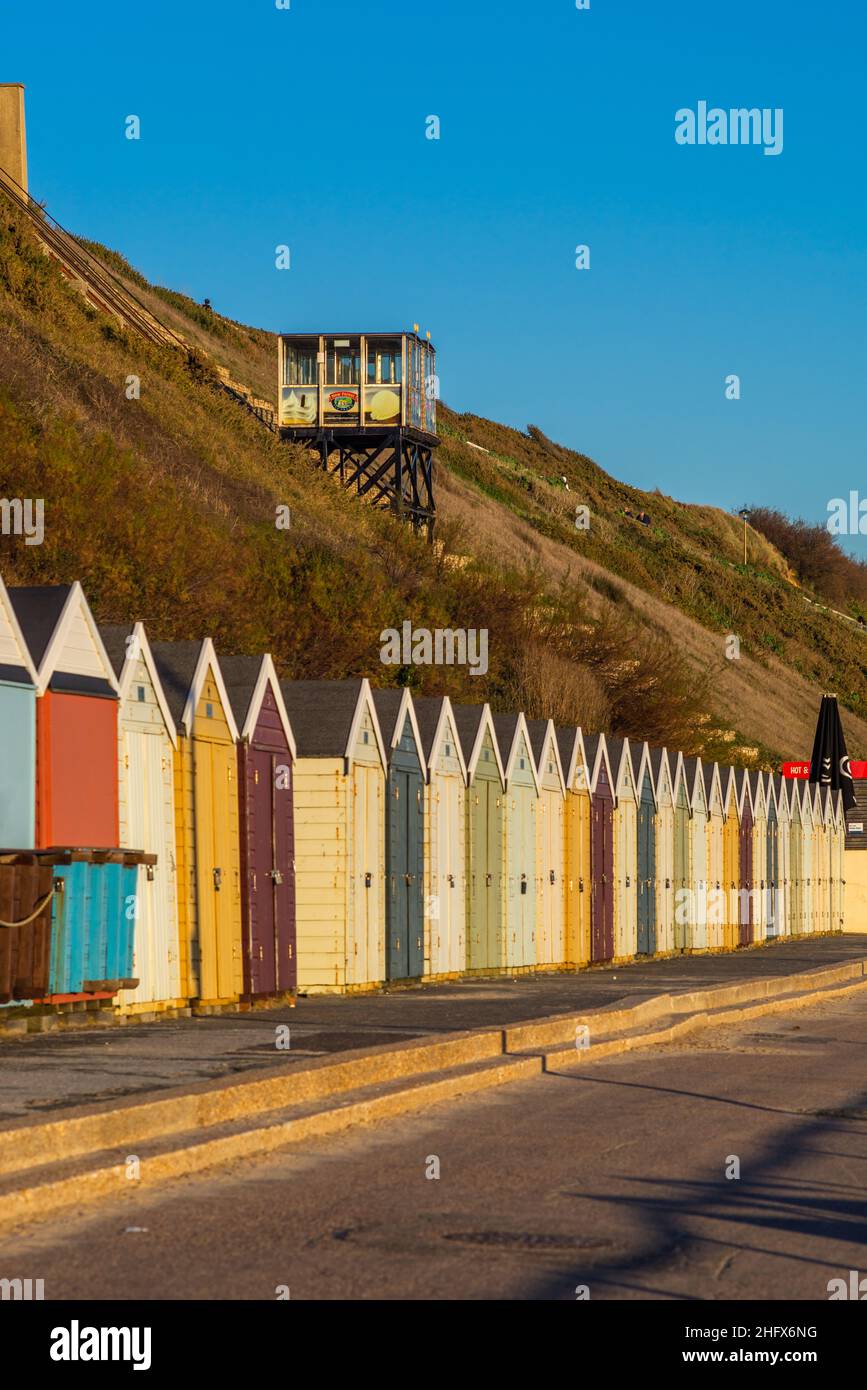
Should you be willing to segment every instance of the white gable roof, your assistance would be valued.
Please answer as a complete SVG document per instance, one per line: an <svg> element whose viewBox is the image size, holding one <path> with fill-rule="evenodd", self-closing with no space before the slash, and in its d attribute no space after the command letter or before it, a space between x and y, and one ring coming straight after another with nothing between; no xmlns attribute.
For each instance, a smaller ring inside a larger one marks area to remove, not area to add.
<svg viewBox="0 0 867 1390"><path fill-rule="evenodd" d="M21 668L34 687L38 684L37 672L4 583L0 575L0 667ZM23 677L21 683L25 683Z"/></svg>
<svg viewBox="0 0 867 1390"><path fill-rule="evenodd" d="M71 586L61 614L46 648L38 672L38 693L43 694L48 687L55 673L61 671L68 674L104 680L117 693L118 687L111 661L105 648L96 623L79 581L75 581Z"/></svg>
<svg viewBox="0 0 867 1390"><path fill-rule="evenodd" d="M173 745L177 748L177 734L175 722L171 714L154 660L143 622L135 623L130 635L133 641L127 641L125 660L118 679L119 698L122 702L128 698L136 664L139 658L143 661L150 677L165 726Z"/></svg>

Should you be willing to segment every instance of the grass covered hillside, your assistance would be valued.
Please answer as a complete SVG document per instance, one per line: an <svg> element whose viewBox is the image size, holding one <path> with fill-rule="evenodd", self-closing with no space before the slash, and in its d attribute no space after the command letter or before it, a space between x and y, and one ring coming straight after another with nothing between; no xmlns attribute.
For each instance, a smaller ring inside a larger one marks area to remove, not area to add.
<svg viewBox="0 0 867 1390"><path fill-rule="evenodd" d="M271 651L283 673L295 677L366 675L382 684L409 683L416 689L583 723L697 752L771 763L781 755L808 756L820 690L836 690L845 709L850 753L867 754L867 639L858 628L806 602L779 550L756 532L750 535L750 564L742 566L741 521L714 509L687 506L619 484L589 459L554 444L539 430L517 431L442 408L437 470L438 544L430 548L407 527L345 494L298 449L285 446L172 351L150 345L89 306L44 255L30 225L0 198L0 497L45 498L45 542L29 547L20 536L0 536L0 569L8 585L81 580L100 621L142 618L156 639L212 635L220 651ZM178 294L150 286L115 253L91 247L161 319L262 396L274 395L275 345L271 334L236 324ZM397 668L380 663L380 632L408 621L425 628L487 628L489 672L476 678L460 667ZM725 637L740 637L740 660L726 660ZM576 506L589 507L589 530L575 529ZM141 399L126 399L128 377L140 377ZM277 507L291 509L290 529L277 528ZM623 514L648 512L647 527Z"/></svg>

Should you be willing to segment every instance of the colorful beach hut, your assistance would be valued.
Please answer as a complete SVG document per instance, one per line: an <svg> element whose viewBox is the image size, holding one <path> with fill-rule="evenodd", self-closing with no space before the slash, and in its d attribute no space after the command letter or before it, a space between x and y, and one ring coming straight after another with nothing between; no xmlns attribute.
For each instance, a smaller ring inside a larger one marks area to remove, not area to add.
<svg viewBox="0 0 867 1390"><path fill-rule="evenodd" d="M791 842L790 809L787 780L780 773L775 773L773 777L774 796L777 824L777 846L778 866L777 895L773 905L774 923L774 936L785 936L790 930L789 920L791 889Z"/></svg>
<svg viewBox="0 0 867 1390"><path fill-rule="evenodd" d="M637 853L637 795L628 740L606 736L607 753L614 780L614 865L615 881L614 904L615 959L629 959L637 953L637 904L638 900L637 885L638 868Z"/></svg>
<svg viewBox="0 0 867 1390"><path fill-rule="evenodd" d="M466 822L466 767L450 702L447 697L426 697L413 702L426 763L425 837L426 905L425 974L435 977L453 977L466 970L467 938Z"/></svg>
<svg viewBox="0 0 867 1390"><path fill-rule="evenodd" d="M831 870L832 894L830 907L831 917L831 930L836 932L844 929L845 854L846 822L842 795L840 791L832 793L833 827L831 838Z"/></svg>
<svg viewBox="0 0 867 1390"><path fill-rule="evenodd" d="M768 907L768 898L766 873L767 865L767 811L768 779L766 774L759 770L751 770L748 775L753 817L753 940L760 941L767 939Z"/></svg>
<svg viewBox="0 0 867 1390"><path fill-rule="evenodd" d="M713 785L713 764L707 783L701 758L691 757L683 760L683 767L690 807L690 889L688 917L686 924L686 950L706 949L708 944L708 901L709 887L716 895L717 889L708 882L710 856L709 847L707 784ZM718 851L715 862L719 863Z"/></svg>
<svg viewBox="0 0 867 1390"><path fill-rule="evenodd" d="M504 825L504 875L506 883L505 916L505 964L509 970L534 968L536 961L536 870L537 857L536 824L539 790L538 775L523 714L493 714L493 720L503 765L506 791Z"/></svg>
<svg viewBox="0 0 867 1390"><path fill-rule="evenodd" d="M463 754L467 778L466 807L466 858L467 970L474 973L500 972L505 966L504 918L504 874L503 870L505 777L490 708L485 705L453 705L453 716Z"/></svg>
<svg viewBox="0 0 867 1390"><path fill-rule="evenodd" d="M0 577L0 848L31 849L35 847L36 777L37 673L8 592Z"/></svg>
<svg viewBox="0 0 867 1390"><path fill-rule="evenodd" d="M731 951L740 944L740 916L741 830L737 784L734 767L720 764L719 773L722 802L722 847L723 857L721 886L723 891L721 901L722 930L716 929L711 943ZM709 912L709 939L711 933Z"/></svg>
<svg viewBox="0 0 867 1390"><path fill-rule="evenodd" d="M565 816L566 785L553 720L527 720L526 724L536 768L539 787L536 822L537 843L536 848L536 961L538 966L556 966L566 962L565 924Z"/></svg>
<svg viewBox="0 0 867 1390"><path fill-rule="evenodd" d="M658 949L657 934L657 811L656 788L648 745L635 742L628 745L636 793L637 817L637 953L641 955L655 955Z"/></svg>
<svg viewBox="0 0 867 1390"><path fill-rule="evenodd" d="M69 585L10 588L8 593L38 676L36 720L37 748L36 840L38 847L71 846L116 847L118 843L118 802L117 747L118 692L116 675L79 582Z"/></svg>
<svg viewBox="0 0 867 1390"><path fill-rule="evenodd" d="M239 735L237 746L243 959L243 996L247 1001L295 994L297 986L297 958L293 774L296 751L294 737L271 656L221 656L220 667Z"/></svg>
<svg viewBox="0 0 867 1390"><path fill-rule="evenodd" d="M295 799L296 918L299 992L342 992L368 988L385 980L386 900L385 867L385 794L388 760L369 683L365 678L341 681L281 681L281 689L298 751L294 769Z"/></svg>
<svg viewBox="0 0 867 1390"><path fill-rule="evenodd" d="M675 848L676 834L674 788L674 779L668 753L665 748L654 747L647 750L656 814L655 854L656 916L656 952L665 955L675 949L674 921L676 876L675 871ZM685 832L681 846L681 857L688 842Z"/></svg>
<svg viewBox="0 0 867 1390"><path fill-rule="evenodd" d="M385 810L386 876L386 980L419 979L424 972L424 903L425 881L424 848L425 792L425 757L409 689L373 689L374 702L388 761Z"/></svg>
<svg viewBox="0 0 867 1390"><path fill-rule="evenodd" d="M802 852L801 930L801 934L812 934L814 930L814 906L813 902L815 867L815 843L816 839L815 810L813 796L814 786L806 781L800 781Z"/></svg>
<svg viewBox="0 0 867 1390"><path fill-rule="evenodd" d="M685 950L688 946L688 912L685 907L692 899L691 841L692 831L690 793L683 755L679 752L668 759L672 776L674 812L674 845L673 856L674 892L672 937L674 950Z"/></svg>
<svg viewBox="0 0 867 1390"><path fill-rule="evenodd" d="M813 796L815 837L814 842L814 891L813 900L814 920L813 931L824 933L830 931L829 896L829 870L828 825L830 787L816 784Z"/></svg>
<svg viewBox="0 0 867 1390"><path fill-rule="evenodd" d="M750 945L756 938L756 914L754 898L754 840L755 822L753 802L747 770L742 767L730 770L731 795L734 799L739 828L738 866L737 885L733 893L738 927L738 946Z"/></svg>
<svg viewBox="0 0 867 1390"><path fill-rule="evenodd" d="M100 634L117 679L119 695L117 757L119 822L119 845L155 856L155 863L140 865L137 873L133 950L133 976L140 982L135 989L120 992L116 1002L124 1012L137 1012L184 1003L180 981L180 955L177 902L174 766L177 744L176 726L167 701L143 623L117 625L100 625Z"/></svg>
<svg viewBox="0 0 867 1390"><path fill-rule="evenodd" d="M200 641L152 642L151 647L159 678L176 728L175 779L175 811L181 994L204 1009L237 1003L244 990L237 752L238 729L213 644L210 638Z"/></svg>
<svg viewBox="0 0 867 1390"><path fill-rule="evenodd" d="M615 809L614 780L605 735L588 735L584 741L588 768L590 772L590 790L592 810L591 837L592 898L591 903L591 959L593 963L612 960L615 954L615 914L614 821Z"/></svg>
<svg viewBox="0 0 867 1390"><path fill-rule="evenodd" d="M800 782L796 779L786 779L786 787L789 815L789 875L787 912L788 934L801 935L804 930L804 909L803 905L804 883L804 842Z"/></svg>
<svg viewBox="0 0 867 1390"><path fill-rule="evenodd" d="M591 857L592 813L590 790L590 774L582 729L574 727L557 729L557 739L566 786L565 813L565 928L566 962L573 965L588 965L591 959L591 919L592 885Z"/></svg>

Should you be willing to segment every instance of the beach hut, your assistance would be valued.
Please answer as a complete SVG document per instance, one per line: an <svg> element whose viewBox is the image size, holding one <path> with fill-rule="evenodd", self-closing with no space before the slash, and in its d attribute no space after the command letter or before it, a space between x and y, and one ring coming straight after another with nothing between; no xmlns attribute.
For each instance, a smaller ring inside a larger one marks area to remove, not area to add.
<svg viewBox="0 0 867 1390"><path fill-rule="evenodd" d="M762 911L766 938L773 938L780 934L780 919L779 912L782 884L780 817L778 807L778 775L770 772L765 780L766 841L764 874L765 880L764 900Z"/></svg>
<svg viewBox="0 0 867 1390"><path fill-rule="evenodd" d="M136 1012L183 1003L180 980L174 797L174 762L177 745L176 727L162 686L144 626L141 622L100 626L100 634L117 679L119 694L117 753L119 825L119 845L155 856L155 864L138 866L132 974L140 982L135 989L122 991L116 1001L124 1012Z"/></svg>
<svg viewBox="0 0 867 1390"><path fill-rule="evenodd" d="M833 822L833 832L831 838L831 861L832 895L830 908L831 914L831 931L840 931L844 929L845 923L844 913L845 905L845 851L846 823L842 792L832 792Z"/></svg>
<svg viewBox="0 0 867 1390"><path fill-rule="evenodd" d="M615 913L614 822L615 808L614 781L605 736L601 734L585 737L587 766L590 774L590 790L592 811L591 828L591 859L592 881L591 919L591 959L593 963L612 960L615 954Z"/></svg>
<svg viewBox="0 0 867 1390"><path fill-rule="evenodd" d="M118 842L118 809L117 742L118 692L116 676L79 582L68 585L10 588L8 594L38 677L36 719L37 749L36 842L39 847L69 846L116 847Z"/></svg>
<svg viewBox="0 0 867 1390"><path fill-rule="evenodd" d="M811 934L815 931L813 898L814 891L816 835L814 795L814 786L807 781L800 781L802 847L802 881L801 934Z"/></svg>
<svg viewBox="0 0 867 1390"><path fill-rule="evenodd" d="M0 577L0 848L33 849L35 845L36 774L37 673L8 592ZM39 878L38 866L34 861L20 869L20 879Z"/></svg>
<svg viewBox="0 0 867 1390"><path fill-rule="evenodd" d="M614 780L615 803L614 814L614 860L615 888L614 899L615 959L630 959L637 953L637 906L638 900L637 883L638 871L637 848L637 793L628 740L608 736L606 740L609 761Z"/></svg>
<svg viewBox="0 0 867 1390"><path fill-rule="evenodd" d="M791 888L791 841L790 806L787 781L779 772L773 775L774 799L777 822L777 844L778 866L777 895L773 904L774 926L774 936L784 936L788 934L790 927L789 923Z"/></svg>
<svg viewBox="0 0 867 1390"><path fill-rule="evenodd" d="M220 667L239 735L237 743L244 997L247 1001L296 993L297 983L293 770L296 753L294 737L271 655L257 656L221 656Z"/></svg>
<svg viewBox="0 0 867 1390"><path fill-rule="evenodd" d="M629 747L637 807L636 843L637 899L636 909L637 923L637 954L654 955L658 951L657 932L657 816L656 786L647 743L632 743Z"/></svg>
<svg viewBox="0 0 867 1390"><path fill-rule="evenodd" d="M688 945L688 921L690 914L688 905L692 898L691 840L692 834L690 791L683 756L680 752L670 757L669 762L672 778L674 821L673 872L674 878L672 942L674 950L685 950Z"/></svg>
<svg viewBox="0 0 867 1390"><path fill-rule="evenodd" d="M690 890L688 918L686 925L686 948L692 950L708 948L708 873L709 863L708 802L704 770L700 757L689 757L682 762L690 806Z"/></svg>
<svg viewBox="0 0 867 1390"><path fill-rule="evenodd" d="M539 790L538 777L523 714L494 714L493 720L504 769L506 794L504 824L504 873L506 890L505 911L505 963L509 970L535 967L536 961L536 825Z"/></svg>
<svg viewBox="0 0 867 1390"><path fill-rule="evenodd" d="M421 738L408 688L382 690L374 689L372 693L388 761L385 808L386 880L386 980L421 978L424 971L424 850L425 761Z"/></svg>
<svg viewBox="0 0 867 1390"><path fill-rule="evenodd" d="M466 814L466 768L450 702L447 697L428 697L413 701L426 764L425 835L426 905L425 974L435 977L453 977L465 971L467 947Z"/></svg>
<svg viewBox="0 0 867 1390"><path fill-rule="evenodd" d="M466 809L466 871L467 969L472 972L488 973L501 971L505 965L504 920L504 874L503 870L505 777L490 708L485 705L453 705L453 715L462 750L467 776Z"/></svg>
<svg viewBox="0 0 867 1390"><path fill-rule="evenodd" d="M758 770L752 770L748 773L749 793L751 800L753 823L752 867L752 890L753 940L762 941L767 937L767 917L768 903L767 880L767 809L768 779L766 774Z"/></svg>
<svg viewBox="0 0 867 1390"><path fill-rule="evenodd" d="M721 934L718 926L713 944L732 950L740 944L740 907L741 838L740 807L738 797L738 786L735 769L727 765L719 765L719 771L722 800L722 817L723 823L722 844L723 856L719 920L721 924ZM709 939L712 933L709 924Z"/></svg>
<svg viewBox="0 0 867 1390"><path fill-rule="evenodd" d="M151 642L151 649L177 735L175 758L175 813L181 994L204 1009L237 1003L244 990L237 752L238 729L213 644L209 637L201 641Z"/></svg>
<svg viewBox="0 0 867 1390"><path fill-rule="evenodd" d="M539 788L536 823L537 840L536 853L536 961L538 965L563 965L566 959L565 930L565 807L566 785L553 720L527 720L526 725L536 766Z"/></svg>
<svg viewBox="0 0 867 1390"><path fill-rule="evenodd" d="M755 914L753 893L754 849L754 832L755 824L749 778L745 768L731 769L730 779L731 795L734 801L739 827L737 885L732 894L738 928L737 945L750 945L755 940Z"/></svg>
<svg viewBox="0 0 867 1390"><path fill-rule="evenodd" d="M675 871L675 842L676 834L673 773L666 748L652 747L647 750L651 778L656 809L655 858L654 872L656 888L655 914L656 918L656 952L667 955L675 949L674 923L676 878ZM684 845L688 842L684 834Z"/></svg>
<svg viewBox="0 0 867 1390"><path fill-rule="evenodd" d="M735 831L733 842L727 833L731 828L731 823L727 821L727 795L731 769L709 762L702 762L702 772L708 807L706 839L707 869L707 906L705 939L703 945L712 950L736 944L734 930L730 925L736 911L730 904L729 878L736 877L737 847L737 820L735 811Z"/></svg>
<svg viewBox="0 0 867 1390"><path fill-rule="evenodd" d="M557 740L567 789L565 804L565 939L567 964L586 965L591 961L591 917L592 883L591 860L592 814L590 791L590 774L583 735L580 727L557 728Z"/></svg>
<svg viewBox="0 0 867 1390"><path fill-rule="evenodd" d="M296 919L299 991L303 993L341 992L368 988L385 980L385 792L388 760L370 687L366 678L340 681L281 681L280 685L298 752L294 768L295 802Z"/></svg>
<svg viewBox="0 0 867 1390"><path fill-rule="evenodd" d="M788 935L803 935L803 897L804 845L800 780L792 778L786 780L786 789L789 813L789 875L787 913Z"/></svg>
<svg viewBox="0 0 867 1390"><path fill-rule="evenodd" d="M814 921L813 931L825 933L830 930L829 897L829 877L828 820L830 787L816 784L813 795L815 836L814 845L814 892L813 899Z"/></svg>

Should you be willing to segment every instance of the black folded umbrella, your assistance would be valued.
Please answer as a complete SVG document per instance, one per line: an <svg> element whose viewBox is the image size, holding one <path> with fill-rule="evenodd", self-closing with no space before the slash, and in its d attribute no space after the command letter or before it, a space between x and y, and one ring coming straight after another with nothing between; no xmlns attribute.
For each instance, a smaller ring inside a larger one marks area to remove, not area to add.
<svg viewBox="0 0 867 1390"><path fill-rule="evenodd" d="M835 790L842 790L844 810L848 813L856 804L852 775L836 695L826 695L822 697L810 765L809 781Z"/></svg>

